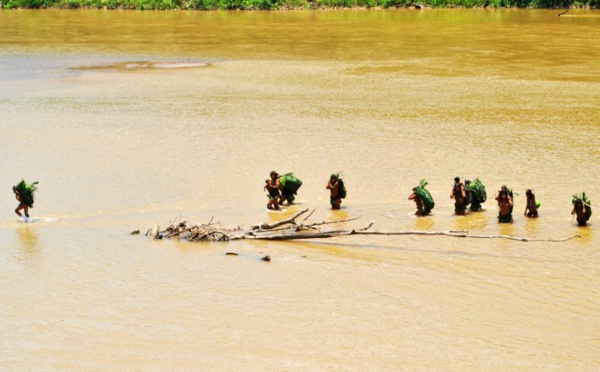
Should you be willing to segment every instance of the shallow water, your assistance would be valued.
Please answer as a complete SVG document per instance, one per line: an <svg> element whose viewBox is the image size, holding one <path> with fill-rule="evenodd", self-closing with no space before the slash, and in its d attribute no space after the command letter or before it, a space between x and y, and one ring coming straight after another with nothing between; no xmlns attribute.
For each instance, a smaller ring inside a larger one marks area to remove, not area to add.
<svg viewBox="0 0 600 372"><path fill-rule="evenodd" d="M0 229L0 366L7 370L208 369L228 370L403 369L597 369L599 365L598 218L594 213L587 229L572 224L570 195L586 190L594 206L600 194L599 163L600 77L595 72L600 55L600 14L593 11L570 11L575 17L556 17L556 11L476 10L260 12L115 12L89 11L0 11L0 53L1 172L6 192L1 196ZM473 234L519 236L537 239L581 237L562 243L418 236L352 236L309 242L242 241L204 244L152 240L128 234L181 218L195 223L214 219L230 227L282 219L304 208L317 208L311 219L359 218L340 227L359 229L375 219L374 231L466 230ZM294 172L304 182L295 205L280 213L266 212L262 185L271 169ZM454 217L450 189L455 176L481 179L489 190L484 212ZM32 224L20 224L11 210L17 205L8 187L22 179L41 181L33 216L41 220ZM497 225L492 193L505 183L517 192L513 225ZM408 194L423 177L436 202L433 216L416 219ZM325 185L330 173L342 171L349 193L341 211L330 212ZM537 220L523 218L525 189L533 188L542 206Z"/></svg>

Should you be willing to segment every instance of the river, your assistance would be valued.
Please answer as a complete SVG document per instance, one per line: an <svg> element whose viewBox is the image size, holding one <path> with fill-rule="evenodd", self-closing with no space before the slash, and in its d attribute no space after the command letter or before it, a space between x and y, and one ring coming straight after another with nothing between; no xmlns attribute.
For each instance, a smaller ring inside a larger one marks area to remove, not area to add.
<svg viewBox="0 0 600 372"><path fill-rule="evenodd" d="M599 214L593 214L588 227L578 227L570 215L572 194L586 191L594 207L600 200L600 74L600 11L574 10L559 18L555 10L476 10L365 10L255 12L155 12L86 10L0 11L0 144L2 189L0 206L0 370L292 370L597 370L600 366L600 253ZM362 228L374 219L374 231L462 231L483 235L506 235L536 239L580 237L561 243L433 236L349 236L315 241L200 243L149 239L143 234L156 224L163 227L179 219L195 223L214 221L230 227L277 221L305 208L316 209L310 221L358 218L331 228ZM267 212L263 184L270 171L293 172L303 181L296 204L280 212ZM480 178L489 190L483 211L455 217L450 193L453 177ZM17 204L9 188L21 179L40 182L31 225L19 222L13 211ZM516 190L514 223L498 225L493 197L502 184ZM408 194L424 178L436 202L432 216L417 218ZM349 193L340 211L330 211L326 183L331 173L342 172ZM532 188L541 204L539 219L524 218L525 189Z"/></svg>

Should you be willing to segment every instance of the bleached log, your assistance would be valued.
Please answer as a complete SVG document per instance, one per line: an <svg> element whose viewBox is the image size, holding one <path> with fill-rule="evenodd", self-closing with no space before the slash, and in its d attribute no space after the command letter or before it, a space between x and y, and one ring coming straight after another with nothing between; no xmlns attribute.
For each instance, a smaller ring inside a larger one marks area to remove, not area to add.
<svg viewBox="0 0 600 372"><path fill-rule="evenodd" d="M559 239L543 239L520 237L516 237L504 235L473 235L466 232L440 232L418 231L390 232L364 231L356 231L351 235L385 235L389 236L396 235L440 235L453 237L466 238L493 239L506 239L527 242L533 241L544 242L564 242L581 236L577 234L571 236L571 237Z"/></svg>
<svg viewBox="0 0 600 372"><path fill-rule="evenodd" d="M305 209L295 214L289 218L272 224L266 223L258 224L251 226L252 230L268 230L276 228L283 225L288 224L297 225L295 219L309 210Z"/></svg>
<svg viewBox="0 0 600 372"><path fill-rule="evenodd" d="M243 239L272 240L294 240L321 239L353 235L373 235L396 236L412 235L435 236L444 236L460 238L489 239L505 239L524 242L565 242L580 236L576 234L567 238L555 239L546 239L519 237L504 235L487 235L471 234L467 231L397 231L388 232L380 231L367 231L374 225L372 220L367 226L361 229L340 230L322 231L315 227L329 224L346 222L356 220L355 218L306 224L300 224L295 220L309 210L305 209L286 219L272 224L266 223L253 225L250 230L218 228L211 227L212 218L208 225L198 225L187 227L185 222L175 225L171 225L168 229L161 233L157 225L146 234L155 239L175 237L186 238L191 241L211 240L216 241L227 241ZM286 228L277 228L285 225L292 225Z"/></svg>

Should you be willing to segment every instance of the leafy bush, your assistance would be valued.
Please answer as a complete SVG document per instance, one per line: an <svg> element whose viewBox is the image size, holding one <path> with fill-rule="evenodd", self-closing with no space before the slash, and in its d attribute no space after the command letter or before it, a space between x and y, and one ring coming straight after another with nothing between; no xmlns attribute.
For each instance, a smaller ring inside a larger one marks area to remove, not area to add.
<svg viewBox="0 0 600 372"><path fill-rule="evenodd" d="M600 0L546 0L0 0L2 7L6 9L23 8L37 9L42 8L98 8L121 9L156 10L187 9L192 10L270 10L279 9L342 8L363 7L370 8L380 6L384 8L398 8L418 4L422 4L433 7L488 7L497 8L510 7L553 8L584 7L588 6L594 8L600 7Z"/></svg>
<svg viewBox="0 0 600 372"><path fill-rule="evenodd" d="M381 0L381 6L384 8L405 7L413 2L409 0ZM427 4L427 1L422 2Z"/></svg>
<svg viewBox="0 0 600 372"><path fill-rule="evenodd" d="M275 1L271 8L264 8L267 9L276 9L274 8L288 9L309 8L309 4L304 0L278 0L276 1Z"/></svg>

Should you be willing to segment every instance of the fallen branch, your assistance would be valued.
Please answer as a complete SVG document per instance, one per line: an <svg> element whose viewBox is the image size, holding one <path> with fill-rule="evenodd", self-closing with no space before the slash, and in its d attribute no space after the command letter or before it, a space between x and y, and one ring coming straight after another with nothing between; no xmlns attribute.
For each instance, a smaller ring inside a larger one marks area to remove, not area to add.
<svg viewBox="0 0 600 372"><path fill-rule="evenodd" d="M455 232L451 231L445 232L412 231L396 232L360 231L356 231L351 234L354 235L386 235L390 236L397 235L439 235L462 238L472 238L505 239L527 242L533 241L546 242L563 242L582 236L577 234L571 236L571 237L560 239L541 239L521 237L515 237L504 235L472 235L467 232Z"/></svg>
<svg viewBox="0 0 600 372"><path fill-rule="evenodd" d="M273 224L265 223L255 225L251 226L252 230L269 230L286 224L290 224L297 225L295 219L309 210L305 209L295 214L289 218L278 222Z"/></svg>
<svg viewBox="0 0 600 372"><path fill-rule="evenodd" d="M312 228L312 227L324 225L329 224L340 223L352 221L359 219L357 218L352 218L350 219L339 220L331 221L325 221L317 223L313 223L306 225L302 225L304 224L299 225L299 228Z"/></svg>
<svg viewBox="0 0 600 372"><path fill-rule="evenodd" d="M316 208L312 210L303 220L306 220L312 216L312 215L316 210Z"/></svg>
<svg viewBox="0 0 600 372"><path fill-rule="evenodd" d="M528 242L534 241L539 242L564 242L568 241L577 237L582 237L579 234L575 234L567 238L557 239L540 239L532 238L518 237L514 237L503 235L467 235L467 237L474 238L490 238L492 239L497 238L514 240Z"/></svg>
<svg viewBox="0 0 600 372"><path fill-rule="evenodd" d="M301 233L288 234L272 235L253 235L252 238L259 240L297 240L328 238L346 235L351 235L353 230L338 230L334 231L320 232L301 234Z"/></svg>
<svg viewBox="0 0 600 372"><path fill-rule="evenodd" d="M286 219L272 224L266 223L253 225L250 230L224 228L218 224L214 226L211 219L208 224L188 226L186 221L170 225L165 231L160 231L157 225L146 233L155 239L170 238L186 239L190 241L202 241L206 240L219 241L226 241L244 239L271 240L295 240L320 239L353 235L374 235L397 236L412 235L435 236L446 236L460 238L491 239L505 239L526 242L534 241L539 242L565 242L581 236L577 234L567 238L559 239L544 239L508 236L509 235L487 235L471 234L467 231L399 231L394 232L368 231L373 225L373 220L367 226L361 229L337 230L322 231L316 226L353 221L357 218L318 222L305 225L296 221L298 217L306 213L309 209L305 209ZM291 225L284 228L277 228L285 225Z"/></svg>

